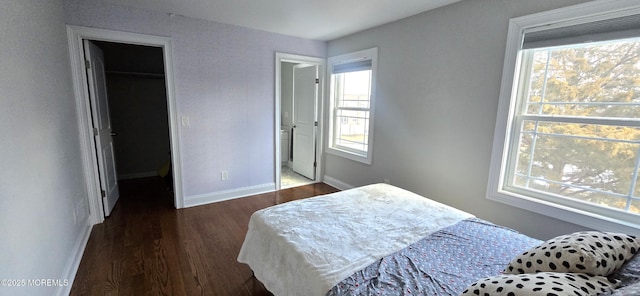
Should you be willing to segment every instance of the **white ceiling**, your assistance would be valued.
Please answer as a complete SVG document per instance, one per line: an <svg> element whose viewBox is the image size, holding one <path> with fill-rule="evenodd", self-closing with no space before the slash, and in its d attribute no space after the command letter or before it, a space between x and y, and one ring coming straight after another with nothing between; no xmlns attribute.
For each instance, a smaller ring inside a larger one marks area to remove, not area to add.
<svg viewBox="0 0 640 296"><path fill-rule="evenodd" d="M112 3L166 13L170 13L235 25L277 33L305 38L327 41L380 25L391 22L462 0L105 0Z"/></svg>

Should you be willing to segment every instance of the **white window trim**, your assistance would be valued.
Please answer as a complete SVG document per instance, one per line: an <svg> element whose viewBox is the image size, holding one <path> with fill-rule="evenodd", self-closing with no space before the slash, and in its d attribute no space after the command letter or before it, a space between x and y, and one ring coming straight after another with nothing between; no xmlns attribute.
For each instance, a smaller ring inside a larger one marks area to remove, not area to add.
<svg viewBox="0 0 640 296"><path fill-rule="evenodd" d="M520 71L519 58L519 51L525 29L530 30L537 27L551 28L565 25L583 23L587 17L591 21L609 18L615 15L619 16L640 13L640 5L637 0L607 0L605 1L597 1L511 19L509 25L497 115L486 197L489 199L586 227L603 231L616 231L634 234L640 234L640 222L632 223L584 211L554 203L503 190L504 173L502 168L506 167L508 157L507 144L511 141L509 133L515 110L516 97L518 81L513 80Z"/></svg>
<svg viewBox="0 0 640 296"><path fill-rule="evenodd" d="M372 164L374 129L375 105L377 73L377 62L378 48L368 49L329 58L327 68L328 78L331 83L328 83L329 91L329 102L328 106L329 126L328 145L326 149L327 153L345 158L370 165ZM331 80L332 76L332 65L369 58L372 62L371 69L372 70L370 103L369 112L368 149L366 155L345 149L341 149L333 146L333 138L335 120L334 119L334 95L331 91L332 84Z"/></svg>

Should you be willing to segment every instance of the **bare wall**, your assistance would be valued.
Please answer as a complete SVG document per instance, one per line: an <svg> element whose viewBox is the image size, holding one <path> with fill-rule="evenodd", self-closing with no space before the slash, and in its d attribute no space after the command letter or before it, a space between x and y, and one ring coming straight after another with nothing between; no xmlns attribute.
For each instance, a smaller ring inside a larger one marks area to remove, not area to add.
<svg viewBox="0 0 640 296"><path fill-rule="evenodd" d="M0 15L0 90L0 278L17 280L50 279L63 286L13 287L0 286L0 295L45 295L66 294L65 279L70 285L79 259L90 229L87 221L88 211L80 151L76 109L71 77L69 55L61 0L44 1L36 0L9 0L1 3Z"/></svg>
<svg viewBox="0 0 640 296"><path fill-rule="evenodd" d="M510 18L585 2L577 0L550 0L538 1L516 0L467 0L336 40L329 42L328 55L333 56L376 46L379 47L377 93L372 166L365 165L331 155L326 156L325 175L354 186L377 182L390 179L391 183L472 213L482 218L511 227L538 238L547 238L560 234L583 229L581 227L488 200L485 196L502 71L508 24Z"/></svg>

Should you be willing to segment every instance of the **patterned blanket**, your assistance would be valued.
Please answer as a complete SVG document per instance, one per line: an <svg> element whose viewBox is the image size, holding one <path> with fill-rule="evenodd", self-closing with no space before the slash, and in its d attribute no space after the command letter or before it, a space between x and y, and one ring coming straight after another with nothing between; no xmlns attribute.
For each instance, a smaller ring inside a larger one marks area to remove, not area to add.
<svg viewBox="0 0 640 296"><path fill-rule="evenodd" d="M542 242L504 227L495 225L477 218L470 218L435 232L423 239L401 250L379 260L364 269L353 274L329 290L328 296L349 295L458 295L469 285L478 279L499 274L513 257Z"/></svg>

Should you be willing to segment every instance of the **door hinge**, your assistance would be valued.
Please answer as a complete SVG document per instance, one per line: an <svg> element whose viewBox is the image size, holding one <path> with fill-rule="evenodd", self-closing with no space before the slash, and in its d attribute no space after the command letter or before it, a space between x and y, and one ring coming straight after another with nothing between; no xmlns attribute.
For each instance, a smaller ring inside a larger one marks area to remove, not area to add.
<svg viewBox="0 0 640 296"><path fill-rule="evenodd" d="M85 67L86 69L90 69L91 68L91 64L89 60L85 60Z"/></svg>
<svg viewBox="0 0 640 296"><path fill-rule="evenodd" d="M94 136L98 136L99 134L99 130L97 128L93 128L93 132Z"/></svg>
<svg viewBox="0 0 640 296"><path fill-rule="evenodd" d="M105 198L106 196L106 192L103 190L101 190L101 194L102 198Z"/></svg>
<svg viewBox="0 0 640 296"><path fill-rule="evenodd" d="M319 84L319 78L316 78L315 81L316 84Z"/></svg>
<svg viewBox="0 0 640 296"><path fill-rule="evenodd" d="M317 162L314 162L313 165L314 168L317 167Z"/></svg>
<svg viewBox="0 0 640 296"><path fill-rule="evenodd" d="M316 126L318 126L318 122L316 120L314 123L314 126L318 127Z"/></svg>

